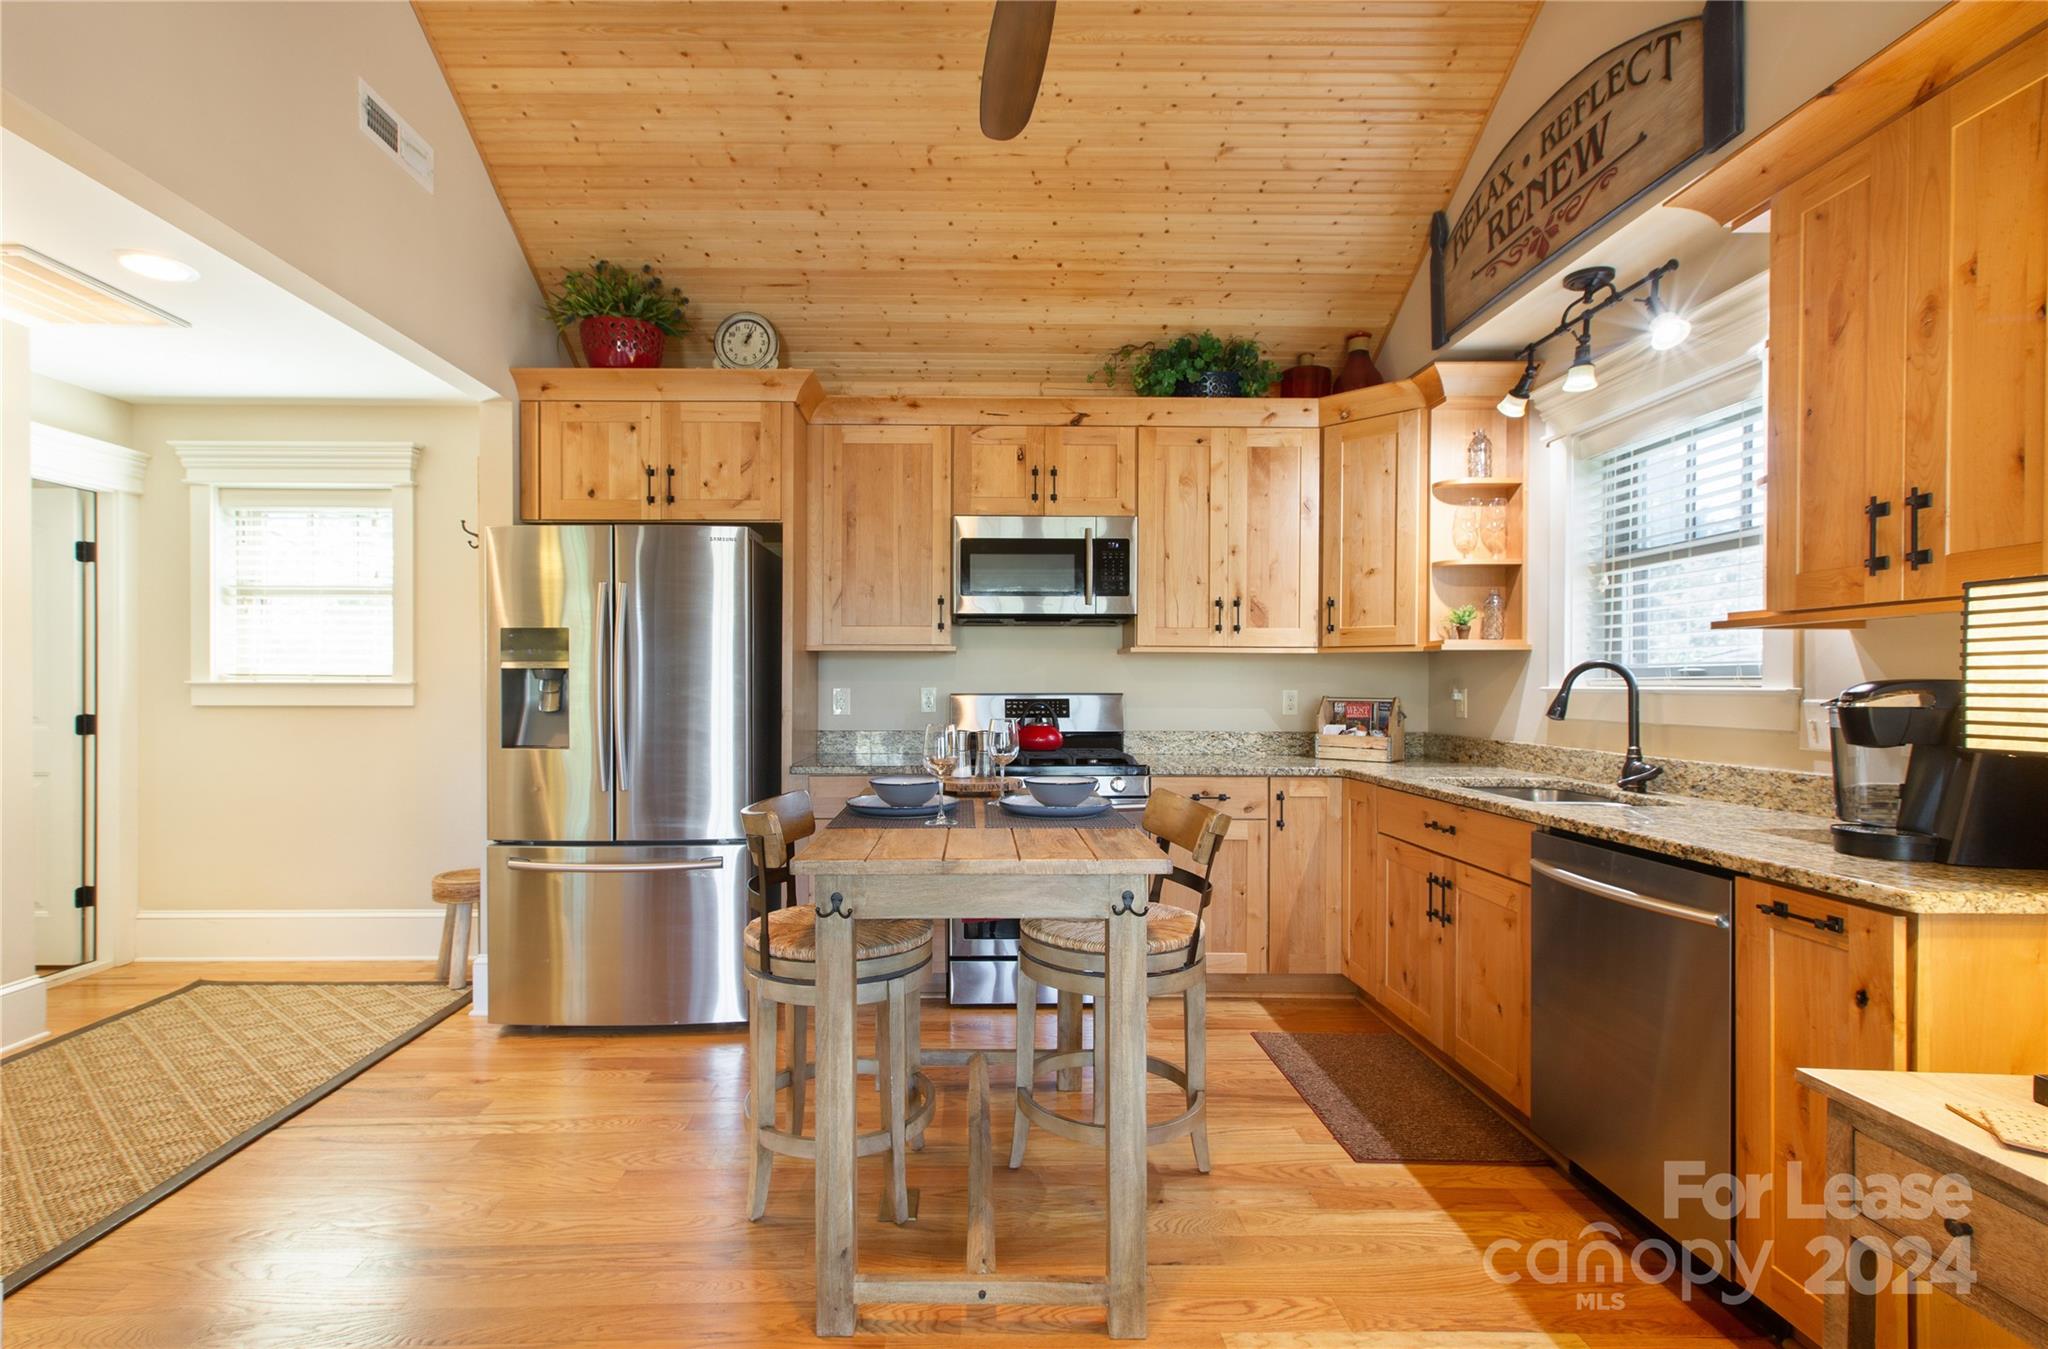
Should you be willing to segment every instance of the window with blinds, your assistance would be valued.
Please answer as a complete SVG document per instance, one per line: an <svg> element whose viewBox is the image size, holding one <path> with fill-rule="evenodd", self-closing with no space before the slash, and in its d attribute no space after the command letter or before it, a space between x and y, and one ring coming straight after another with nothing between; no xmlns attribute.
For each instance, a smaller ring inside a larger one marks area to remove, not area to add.
<svg viewBox="0 0 2048 1349"><path fill-rule="evenodd" d="M395 590L394 508L389 491L304 489L296 490L221 490L215 540L214 678L219 679L374 679L394 676Z"/></svg>
<svg viewBox="0 0 2048 1349"><path fill-rule="evenodd" d="M1762 608L1765 444L1762 402L1756 399L1709 415L1676 434L1598 454L1577 464L1578 537L1585 541L1577 632L1580 657L1624 663L1643 679L1757 684L1764 673L1761 633L1753 631L1715 631L1710 625L1733 610Z"/></svg>

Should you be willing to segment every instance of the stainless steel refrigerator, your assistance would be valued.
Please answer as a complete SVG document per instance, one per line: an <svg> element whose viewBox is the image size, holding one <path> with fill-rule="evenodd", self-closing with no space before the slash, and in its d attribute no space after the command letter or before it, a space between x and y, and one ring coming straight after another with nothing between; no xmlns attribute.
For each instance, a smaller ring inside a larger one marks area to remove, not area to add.
<svg viewBox="0 0 2048 1349"><path fill-rule="evenodd" d="M488 640L488 867L485 923L489 1020L526 1025L684 1025L743 1021L740 953L748 862L738 815L744 804L779 791L780 560L759 535L743 527L655 524L497 527L486 530Z"/></svg>

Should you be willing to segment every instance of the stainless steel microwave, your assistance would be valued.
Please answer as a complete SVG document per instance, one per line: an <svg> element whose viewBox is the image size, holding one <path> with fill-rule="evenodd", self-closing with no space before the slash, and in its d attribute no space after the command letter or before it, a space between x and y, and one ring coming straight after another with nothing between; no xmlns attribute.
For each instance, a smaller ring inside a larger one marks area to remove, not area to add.
<svg viewBox="0 0 2048 1349"><path fill-rule="evenodd" d="M1136 520L1132 517L955 516L954 523L953 609L956 622L1118 622L1135 614L1136 576Z"/></svg>

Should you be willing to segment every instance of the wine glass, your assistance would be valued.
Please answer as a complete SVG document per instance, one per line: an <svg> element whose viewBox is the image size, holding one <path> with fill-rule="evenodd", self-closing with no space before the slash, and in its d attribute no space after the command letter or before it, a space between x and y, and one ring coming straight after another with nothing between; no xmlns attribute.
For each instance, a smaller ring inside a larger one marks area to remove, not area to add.
<svg viewBox="0 0 2048 1349"><path fill-rule="evenodd" d="M1453 514L1452 527L1452 542L1460 558L1469 558L1477 544L1478 528L1478 511L1470 503L1457 506Z"/></svg>
<svg viewBox="0 0 2048 1349"><path fill-rule="evenodd" d="M1006 717L991 718L988 724L984 743L997 770L999 795L1006 789L1004 776L1009 765L1019 756L1020 748L1015 721Z"/></svg>
<svg viewBox="0 0 2048 1349"><path fill-rule="evenodd" d="M934 816L926 821L927 825L950 826L952 822L946 807L946 787L951 774L958 761L959 732L953 724L941 727L928 723L924 735L923 758L925 766L939 778L939 807Z"/></svg>
<svg viewBox="0 0 2048 1349"><path fill-rule="evenodd" d="M1496 557L1505 557L1507 550L1507 537L1508 527L1506 498L1496 496L1486 503L1481 515L1480 530L1487 552Z"/></svg>

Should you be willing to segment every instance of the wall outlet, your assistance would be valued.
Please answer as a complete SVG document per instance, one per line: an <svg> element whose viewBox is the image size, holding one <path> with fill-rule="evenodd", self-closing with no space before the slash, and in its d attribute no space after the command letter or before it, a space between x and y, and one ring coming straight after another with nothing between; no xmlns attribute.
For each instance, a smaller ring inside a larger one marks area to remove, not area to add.
<svg viewBox="0 0 2048 1349"><path fill-rule="evenodd" d="M937 709L937 691L935 687L922 687L920 691L920 710L925 713L935 713Z"/></svg>
<svg viewBox="0 0 2048 1349"><path fill-rule="evenodd" d="M846 716L851 714L851 692L849 688L841 687L833 687L831 695L831 708L833 716Z"/></svg>
<svg viewBox="0 0 2048 1349"><path fill-rule="evenodd" d="M1801 743L1803 748L1814 751L1828 751L1831 747L1829 719L1826 700L1807 699L1801 702Z"/></svg>
<svg viewBox="0 0 2048 1349"><path fill-rule="evenodd" d="M1455 718L1460 719L1469 718L1469 692L1467 688L1461 686L1452 688L1450 694Z"/></svg>
<svg viewBox="0 0 2048 1349"><path fill-rule="evenodd" d="M1283 715L1294 715L1299 713L1299 690L1289 689L1283 691L1281 697L1281 711Z"/></svg>

